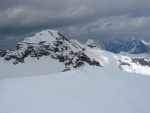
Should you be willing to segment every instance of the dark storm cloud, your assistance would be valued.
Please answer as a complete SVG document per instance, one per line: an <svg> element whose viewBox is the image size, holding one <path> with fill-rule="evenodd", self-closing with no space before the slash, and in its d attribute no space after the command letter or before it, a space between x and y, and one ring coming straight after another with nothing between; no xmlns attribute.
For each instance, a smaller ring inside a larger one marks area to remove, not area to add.
<svg viewBox="0 0 150 113"><path fill-rule="evenodd" d="M1 7L0 16L0 32L9 31L17 29L15 30L33 29L37 29L51 27L57 27L70 25L84 23L89 22L95 19L100 18L107 16L112 16L117 15L128 14L141 11L141 13L149 8L150 1L148 0L142 1L144 0L60 0L10 0L1 0L0 3L0 9Z"/></svg>
<svg viewBox="0 0 150 113"><path fill-rule="evenodd" d="M150 10L150 0L93 0L0 0L0 31L1 37L6 37L5 39L9 41L8 37L18 37L22 35L24 36L28 33L32 33L39 30L51 28L52 29L59 29L64 32L68 32L69 31L68 35L72 36L75 34L78 36L82 36L95 34L109 34L113 32L117 33L126 32L137 32L141 30L149 30L150 26L148 26L149 22ZM4 42L0 41L0 42L1 45ZM106 36L102 35L100 36Z"/></svg>
<svg viewBox="0 0 150 113"><path fill-rule="evenodd" d="M97 41L102 40L108 40L116 38L123 38L130 39L134 38L145 39L150 40L150 17L133 17L135 18L128 16L130 15L122 15L120 16L116 16L104 18L101 18L95 21L91 22L81 25L74 25L67 27L66 27L61 31L64 31L64 34L66 34L68 33L70 37L72 36L79 39L80 38L85 41L89 38L91 38L97 40Z"/></svg>

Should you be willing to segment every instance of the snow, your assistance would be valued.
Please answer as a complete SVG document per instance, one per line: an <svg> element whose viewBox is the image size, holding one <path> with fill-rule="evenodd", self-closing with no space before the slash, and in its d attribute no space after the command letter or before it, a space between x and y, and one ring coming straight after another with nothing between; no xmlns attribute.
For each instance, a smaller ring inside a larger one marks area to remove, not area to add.
<svg viewBox="0 0 150 113"><path fill-rule="evenodd" d="M57 42L57 39L60 39L58 40L64 43L60 46L65 45L67 45L71 51L72 50L77 52L80 51L71 44L71 43L66 40L62 39L60 35L59 37L59 32L55 30L53 30L47 29L49 30L44 30L35 34L36 35L29 37L27 37L21 42L17 44L21 46L21 50L20 48L16 53L17 56L18 54L18 52L25 52L27 48L27 46L31 45L35 47L35 49L37 49L42 45L39 43L43 42L42 46L43 45L50 45L51 47L55 47L54 44L55 43ZM14 52L10 54L11 56Z"/></svg>
<svg viewBox="0 0 150 113"><path fill-rule="evenodd" d="M92 58L92 59L96 59L98 61L105 67L113 67L120 68L118 67L119 63L118 65L118 60L120 56L110 52L96 48L90 49L91 48L87 49L86 54Z"/></svg>
<svg viewBox="0 0 150 113"><path fill-rule="evenodd" d="M35 34L35 36L31 37L29 37L25 38L23 42L30 43L35 43L39 44L39 42L44 41L48 42L46 43L50 43L57 40L56 39L55 37L59 37L58 32L59 31L51 30L44 30L40 32Z"/></svg>
<svg viewBox="0 0 150 113"><path fill-rule="evenodd" d="M91 48L87 49L86 54L89 56L93 59L95 59L101 63L104 67L104 68L107 67L113 68L114 66L117 70L120 66L120 65L119 61L124 62L130 64L130 66L126 65L121 66L122 70L125 71L132 73L137 73L143 75L150 75L150 67L146 66L143 66L136 63L132 62L132 58L142 58L146 57L149 58L149 55L147 54L142 54L136 55L124 53L119 54L115 54L107 51L96 48L90 49ZM123 55L124 54L126 55Z"/></svg>
<svg viewBox="0 0 150 113"><path fill-rule="evenodd" d="M85 45L93 48L93 47L100 48L100 46L98 42L91 39L87 39L89 40L85 43Z"/></svg>
<svg viewBox="0 0 150 113"><path fill-rule="evenodd" d="M150 67L146 66L143 66L137 63L133 63L131 59L132 57L131 58L127 56L122 56L121 55L120 60L126 63L130 64L130 66L126 65L121 66L121 68L125 71L133 73L138 73L142 75L150 75ZM138 56L137 57L138 59Z"/></svg>
<svg viewBox="0 0 150 113"><path fill-rule="evenodd" d="M86 49L86 46L82 44L78 41L75 39L71 39L70 42L74 47L80 50L84 49L85 47Z"/></svg>
<svg viewBox="0 0 150 113"><path fill-rule="evenodd" d="M142 75L150 75L150 67L146 66L142 66L134 63L131 63L131 66L127 66L127 65L122 66L122 69L125 71L133 73L138 73Z"/></svg>
<svg viewBox="0 0 150 113"><path fill-rule="evenodd" d="M146 42L145 40L141 40L143 44L146 44L144 45L150 46L150 42Z"/></svg>
<svg viewBox="0 0 150 113"><path fill-rule="evenodd" d="M150 92L149 88L150 84L150 76L143 76L136 74L129 73L116 69L107 67L108 68L93 67L89 66L76 70L69 71L69 72L38 76L21 78L7 79L0 80L0 113L150 113Z"/></svg>
<svg viewBox="0 0 150 113"><path fill-rule="evenodd" d="M65 67L63 63L62 63L57 60L52 59L50 56L44 56L42 57L38 58L40 59L28 57L25 59L25 63L19 63L16 65L13 64L13 60L9 61L4 61L3 58L0 57L0 62L1 68L0 79L12 78L16 77L20 77L35 76L43 75L48 74L56 73L64 70Z"/></svg>
<svg viewBox="0 0 150 113"><path fill-rule="evenodd" d="M43 56L38 59L29 57L25 58L25 63L20 63L16 65L13 64L13 60L9 61L4 61L2 57L0 57L0 62L1 70L0 79L2 79L18 77L37 76L42 75L51 74L63 71L65 69L65 65L57 60L53 59L49 56ZM107 67L119 69L120 64L119 60L120 61L131 64L130 65L130 66L127 65L121 66L122 70L125 71L132 73L138 73L144 75L150 75L150 67L146 66L142 66L138 64L132 62L131 58L139 57L140 58L143 56L149 57L145 55L147 54L137 55L125 54L127 55L121 54L116 54L103 50L96 48L86 48L85 54L89 56L92 59L94 59L100 62L104 68L108 68ZM70 70L74 68L70 66ZM65 52L62 54L67 54L67 52ZM85 65L89 65L87 64L85 63Z"/></svg>

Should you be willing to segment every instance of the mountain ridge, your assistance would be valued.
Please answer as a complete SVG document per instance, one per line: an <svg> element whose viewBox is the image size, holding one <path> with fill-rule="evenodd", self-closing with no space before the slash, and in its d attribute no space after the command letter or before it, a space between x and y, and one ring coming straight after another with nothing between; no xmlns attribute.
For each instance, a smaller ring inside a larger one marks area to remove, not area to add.
<svg viewBox="0 0 150 113"><path fill-rule="evenodd" d="M127 52L131 54L138 54L145 53L150 54L150 41L146 41L142 39L143 40L137 39L126 40L122 39L116 39L106 42L102 42L103 46L103 50L104 49L106 50L114 53Z"/></svg>
<svg viewBox="0 0 150 113"><path fill-rule="evenodd" d="M94 59L89 58L84 52L84 48L79 47L78 43L77 45L77 42L73 44L73 40L72 43L62 34L57 31L53 30L44 30L40 32L35 34L33 37L27 37L22 41L17 44L17 49L13 51L9 51L5 50L0 51L0 56L5 58L4 59L7 61L14 60L13 64L24 63L24 59L29 56L33 57L38 59L43 56L49 56L53 59L57 60L60 62L64 63L65 67L66 68L62 71L70 70L71 67L76 68L77 68L84 65L85 63L90 65L101 66L101 64L97 61ZM77 46L78 44L78 48Z"/></svg>

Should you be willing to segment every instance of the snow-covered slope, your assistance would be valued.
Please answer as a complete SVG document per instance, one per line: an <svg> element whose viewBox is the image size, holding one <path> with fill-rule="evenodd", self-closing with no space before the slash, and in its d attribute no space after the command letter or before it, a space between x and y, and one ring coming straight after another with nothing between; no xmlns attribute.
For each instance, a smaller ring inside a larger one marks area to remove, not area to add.
<svg viewBox="0 0 150 113"><path fill-rule="evenodd" d="M133 74L122 71L118 69L112 68L85 67L87 68L81 68L77 70L65 72L66 73L59 73L50 75L31 77L20 78L0 80L0 113L149 113L150 111L150 92L149 88L150 84L150 76L142 76L137 74Z"/></svg>
<svg viewBox="0 0 150 113"><path fill-rule="evenodd" d="M144 75L150 75L150 55L146 54L143 54L135 55L127 53L121 54L117 54L113 53L103 50L95 48L96 49L91 49L87 48L85 52L89 57L90 55L90 58L95 59L100 62L101 62L101 65L105 68L109 67L112 68L121 69L121 70L133 73L138 73Z"/></svg>
<svg viewBox="0 0 150 113"><path fill-rule="evenodd" d="M3 58L0 58L0 68L1 66L0 73L0 79L4 79L18 77L23 77L34 76L50 74L60 72L64 69L65 69L65 68L64 64L59 62L58 60L54 60L48 56L44 56L39 59L30 57L25 58L24 61L26 63L19 63L15 65L13 64L13 60L8 61L4 61Z"/></svg>

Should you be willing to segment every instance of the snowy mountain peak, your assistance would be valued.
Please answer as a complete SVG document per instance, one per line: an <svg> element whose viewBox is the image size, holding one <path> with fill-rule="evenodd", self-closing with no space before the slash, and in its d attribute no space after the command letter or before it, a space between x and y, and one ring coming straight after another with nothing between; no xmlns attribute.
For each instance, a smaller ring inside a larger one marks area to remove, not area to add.
<svg viewBox="0 0 150 113"><path fill-rule="evenodd" d="M101 48L99 44L100 43L91 39L87 39L89 40L84 44L87 46L93 48Z"/></svg>
<svg viewBox="0 0 150 113"><path fill-rule="evenodd" d="M85 54L85 50L82 44L81 44L77 41L73 40L71 41L72 43L69 42L66 37L57 31L53 30L45 30L35 34L34 36L25 38L24 40L17 44L17 50L11 51L10 52L4 51L0 52L2 54L1 56L7 61L13 60L13 64L24 63L25 63L25 59L28 57L36 58L38 59L42 57L46 56L50 57L51 60L55 60L59 62L58 64L63 64L64 66L65 67L61 70L67 71L65 70L70 70L70 68L76 68L81 67L85 65L90 65L101 66L101 64L97 61L96 61ZM56 68L55 65L54 67Z"/></svg>
<svg viewBox="0 0 150 113"><path fill-rule="evenodd" d="M71 39L70 42L74 47L80 50L84 51L86 47L85 45L81 44L78 40L74 39Z"/></svg>
<svg viewBox="0 0 150 113"><path fill-rule="evenodd" d="M51 43L58 40L67 40L64 35L63 35L57 31L53 30L43 30L43 31L36 33L33 37L29 37L25 38L22 42L27 43L38 44L43 42L44 44L44 40L46 43Z"/></svg>

